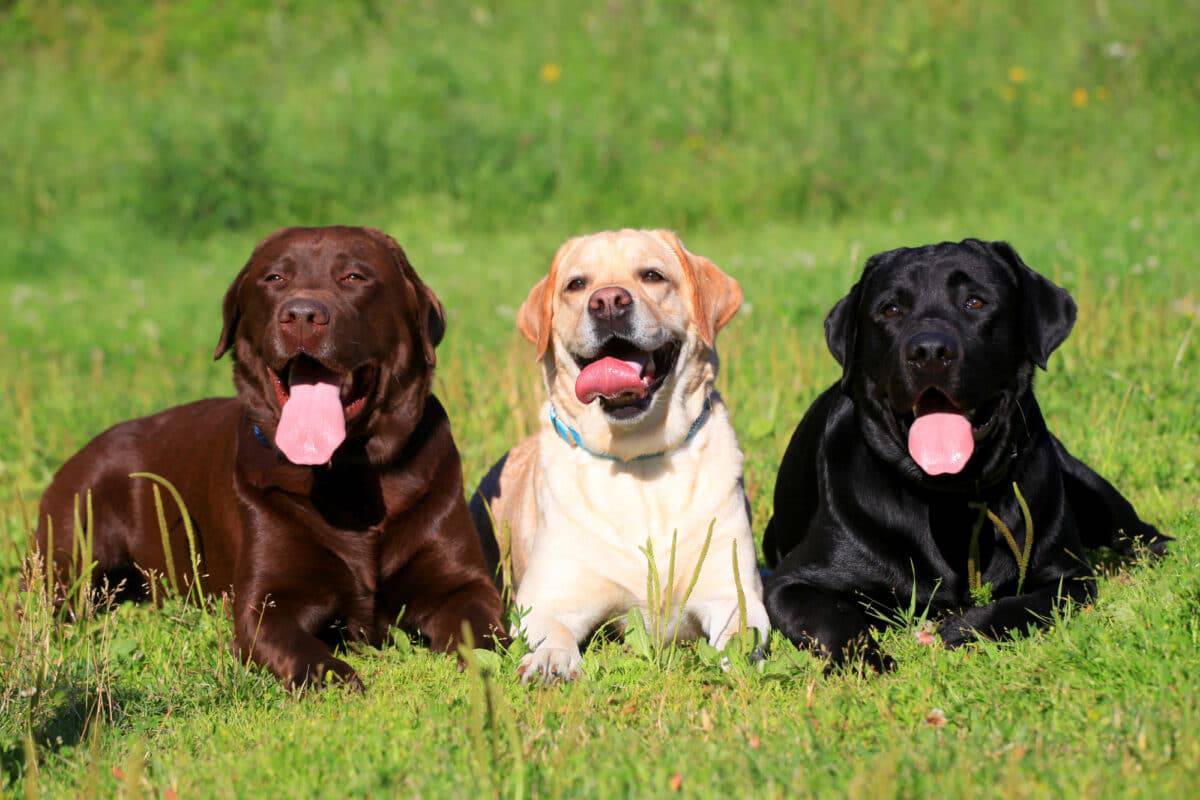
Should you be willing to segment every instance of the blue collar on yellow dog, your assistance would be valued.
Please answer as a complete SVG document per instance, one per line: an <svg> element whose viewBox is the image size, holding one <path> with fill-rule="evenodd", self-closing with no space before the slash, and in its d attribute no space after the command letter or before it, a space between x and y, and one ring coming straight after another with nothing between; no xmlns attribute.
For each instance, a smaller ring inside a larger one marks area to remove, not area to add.
<svg viewBox="0 0 1200 800"><path fill-rule="evenodd" d="M630 459L623 459L612 454L595 451L590 449L584 444L580 435L576 430L559 418L552 404L549 408L549 418L557 434L570 445L578 448L597 458L619 462L638 462L658 458L671 451L667 450L635 456ZM709 394L705 399L703 408L700 414L690 427L686 436L679 446L681 447L689 442L706 422L710 415L712 406L712 398Z"/></svg>

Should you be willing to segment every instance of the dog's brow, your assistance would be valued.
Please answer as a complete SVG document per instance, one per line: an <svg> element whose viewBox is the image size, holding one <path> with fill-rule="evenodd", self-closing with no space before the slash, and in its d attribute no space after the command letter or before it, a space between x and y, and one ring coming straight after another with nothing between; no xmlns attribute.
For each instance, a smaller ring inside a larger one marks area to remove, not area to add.
<svg viewBox="0 0 1200 800"><path fill-rule="evenodd" d="M976 282L973 276L961 269L955 269L949 276L946 284L952 288L957 288L967 284Z"/></svg>

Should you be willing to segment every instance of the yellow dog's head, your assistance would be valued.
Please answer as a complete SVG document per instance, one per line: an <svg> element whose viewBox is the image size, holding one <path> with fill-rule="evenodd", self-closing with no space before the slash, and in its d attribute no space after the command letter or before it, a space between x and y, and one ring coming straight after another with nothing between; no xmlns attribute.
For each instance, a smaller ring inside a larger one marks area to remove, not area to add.
<svg viewBox="0 0 1200 800"><path fill-rule="evenodd" d="M536 347L549 394L559 416L579 431L588 447L625 458L678 446L701 411L716 374L715 335L738 311L743 298L739 284L707 259L689 252L670 230L626 230L571 238L558 249L549 273L534 286L518 314L518 328Z"/></svg>

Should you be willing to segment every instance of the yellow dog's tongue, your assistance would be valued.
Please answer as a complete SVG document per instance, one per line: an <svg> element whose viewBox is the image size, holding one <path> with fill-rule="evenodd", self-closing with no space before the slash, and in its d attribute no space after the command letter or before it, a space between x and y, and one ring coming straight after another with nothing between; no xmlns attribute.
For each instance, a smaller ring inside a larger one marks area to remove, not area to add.
<svg viewBox="0 0 1200 800"><path fill-rule="evenodd" d="M625 360L608 356L591 363L580 372L575 385L576 397L583 403L590 403L599 396L610 400L625 396L629 396L638 399L645 397L647 389L641 375L645 367L645 358Z"/></svg>
<svg viewBox="0 0 1200 800"><path fill-rule="evenodd" d="M910 429L908 444L910 455L922 470L930 476L961 473L974 452L974 440L971 421L964 416L950 413L930 413L917 418Z"/></svg>
<svg viewBox="0 0 1200 800"><path fill-rule="evenodd" d="M283 408L275 437L275 444L288 460L299 465L318 465L328 463L336 449L345 440L345 417L340 397L340 380L335 374L312 362L303 359L292 368L288 399Z"/></svg>

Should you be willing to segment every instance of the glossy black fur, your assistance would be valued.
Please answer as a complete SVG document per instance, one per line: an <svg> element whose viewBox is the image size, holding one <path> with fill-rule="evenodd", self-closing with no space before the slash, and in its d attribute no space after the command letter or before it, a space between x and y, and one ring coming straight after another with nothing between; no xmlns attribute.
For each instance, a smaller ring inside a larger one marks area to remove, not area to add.
<svg viewBox="0 0 1200 800"><path fill-rule="evenodd" d="M764 537L764 552L775 572L767 587L766 605L773 624L795 642L813 646L839 661L867 638L864 634L916 600L918 610L929 606L945 644L955 647L978 634L995 637L1045 621L1061 599L1090 600L1096 585L1084 549L1107 546L1128 554L1136 541L1161 554L1169 539L1141 519L1116 489L1066 450L1048 429L1033 392L1033 375L1072 330L1076 308L1068 293L1029 269L1008 244L970 240L885 252L870 258L859 282L826 319L827 344L844 369L843 378L813 402L783 457L776 488L774 515ZM978 409L974 418L985 430L965 470L957 476L928 477L908 454L906 415L930 387L962 409ZM990 584L991 603L975 604L968 583L968 548L983 502L1007 524L1021 549L1027 534L1014 483L1029 503L1034 528L1032 557L1019 595L1017 559L990 522L981 528L978 562L983 584ZM914 337L932 337L945 344L947 358L931 366L912 360Z"/></svg>

